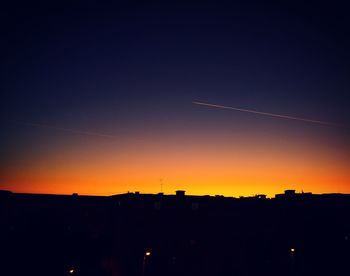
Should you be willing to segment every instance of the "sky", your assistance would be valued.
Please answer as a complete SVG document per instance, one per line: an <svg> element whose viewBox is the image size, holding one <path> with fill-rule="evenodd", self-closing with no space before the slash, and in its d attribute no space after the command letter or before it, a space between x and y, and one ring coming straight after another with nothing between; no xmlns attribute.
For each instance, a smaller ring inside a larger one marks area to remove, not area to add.
<svg viewBox="0 0 350 276"><path fill-rule="evenodd" d="M173 193L179 189L198 195L248 196L258 194L274 195L288 189L318 193L350 193L350 145L349 141L350 109L350 55L350 21L344 1L220 1L116 1L112 2L94 1L35 1L28 4L10 3L1 10L2 52L0 162L0 188L14 192L106 195L137 191L144 193ZM239 111L235 108L331 123L327 125ZM234 108L226 109L194 104L200 102Z"/></svg>

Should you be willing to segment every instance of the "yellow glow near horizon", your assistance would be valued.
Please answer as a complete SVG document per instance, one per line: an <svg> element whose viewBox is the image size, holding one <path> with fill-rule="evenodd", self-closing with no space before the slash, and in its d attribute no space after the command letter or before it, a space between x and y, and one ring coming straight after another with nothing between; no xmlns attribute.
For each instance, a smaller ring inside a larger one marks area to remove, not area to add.
<svg viewBox="0 0 350 276"><path fill-rule="evenodd" d="M270 197L287 189L310 191L316 193L350 193L350 176L348 168L349 161L346 154L342 154L327 145L309 141L287 142L282 140L258 138L249 140L238 138L233 143L231 137L217 140L211 137L165 137L161 140L152 138L137 142L128 143L123 146L118 145L91 143L64 147L29 157L2 170L1 189L7 189L18 192L68 194L75 193L90 195L108 195L133 191L144 193L159 193L161 188L160 179L163 179L163 191L167 194L172 194L179 189L186 190L186 194L203 195L248 196L258 194L266 194Z"/></svg>

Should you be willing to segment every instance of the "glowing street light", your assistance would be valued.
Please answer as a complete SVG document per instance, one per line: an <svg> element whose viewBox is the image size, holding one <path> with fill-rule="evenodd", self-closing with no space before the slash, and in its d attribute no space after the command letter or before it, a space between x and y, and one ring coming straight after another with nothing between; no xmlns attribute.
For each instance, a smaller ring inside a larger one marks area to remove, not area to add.
<svg viewBox="0 0 350 276"><path fill-rule="evenodd" d="M145 251L143 258L143 265L142 267L143 275L145 275L146 265L146 259L151 256L151 252L152 251L149 250Z"/></svg>
<svg viewBox="0 0 350 276"><path fill-rule="evenodd" d="M290 258L291 266L291 270L294 276L295 270L295 250L296 252L295 248L290 248Z"/></svg>
<svg viewBox="0 0 350 276"><path fill-rule="evenodd" d="M72 269L69 269L68 273L69 271L69 274L74 274L75 273L75 269L74 268L70 268Z"/></svg>

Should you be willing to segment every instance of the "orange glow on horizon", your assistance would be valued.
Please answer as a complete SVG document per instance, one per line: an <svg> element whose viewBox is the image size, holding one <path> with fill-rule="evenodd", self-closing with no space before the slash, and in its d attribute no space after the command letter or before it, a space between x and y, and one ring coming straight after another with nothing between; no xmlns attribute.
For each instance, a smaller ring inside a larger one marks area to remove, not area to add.
<svg viewBox="0 0 350 276"><path fill-rule="evenodd" d="M172 194L178 189L186 190L186 194L201 195L249 196L257 194L266 194L270 197L287 189L293 189L321 193L350 193L350 175L348 169L349 161L345 155L328 145L320 144L313 141L286 141L282 139L272 139L261 137L249 140L238 137L230 137L217 139L213 136L166 137L157 140L152 137L147 137L137 142L127 142L123 145L110 143L89 143L69 146L40 153L34 157L28 157L8 166L3 170L0 188L18 192L68 194L76 193L90 195L108 195L136 191L143 193L160 193L160 179L163 179L163 190L165 194Z"/></svg>

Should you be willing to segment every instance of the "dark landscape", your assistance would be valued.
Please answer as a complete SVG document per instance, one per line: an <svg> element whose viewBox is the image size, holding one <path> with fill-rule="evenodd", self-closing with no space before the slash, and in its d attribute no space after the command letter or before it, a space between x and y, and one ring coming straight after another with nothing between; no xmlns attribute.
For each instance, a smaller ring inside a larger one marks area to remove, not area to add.
<svg viewBox="0 0 350 276"><path fill-rule="evenodd" d="M159 275L348 275L350 252L350 195L340 194L328 194L316 195L309 193L297 193L290 190L271 199L261 195L250 197L234 198L218 196L187 196L184 191L179 191L174 195L130 193L103 197L98 196L26 194L19 194L2 191L0 196L1 216L1 228L0 232L2 257L0 275Z"/></svg>

